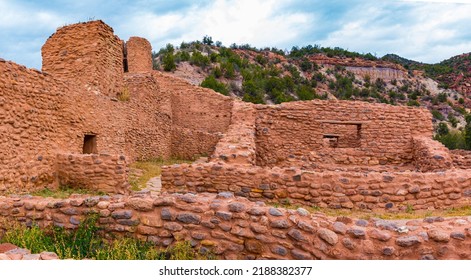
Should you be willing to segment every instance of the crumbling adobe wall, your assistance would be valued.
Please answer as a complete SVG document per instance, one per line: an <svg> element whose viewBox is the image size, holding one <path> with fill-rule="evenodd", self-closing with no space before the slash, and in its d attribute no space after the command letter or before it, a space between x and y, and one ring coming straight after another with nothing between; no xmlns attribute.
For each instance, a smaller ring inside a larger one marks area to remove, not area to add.
<svg viewBox="0 0 471 280"><path fill-rule="evenodd" d="M68 199L0 197L0 215L9 220L16 220L28 225L37 224L41 227L52 225L61 226L69 229L76 228L87 213L99 213L99 225L106 232L116 235L131 235L165 248L177 241L188 240L197 249L203 252L211 251L220 259L467 259L471 258L471 228L469 218L450 218L430 217L423 220L399 221L390 221L377 219L363 220L351 219L346 217L332 218L319 213L313 214L304 209L291 210L269 207L259 202L255 203L228 193L221 193L217 195L170 195L165 197L137 196L98 196L94 197L74 196ZM8 223L3 221L0 225L0 233Z"/></svg>
<svg viewBox="0 0 471 280"><path fill-rule="evenodd" d="M453 162L448 149L444 145L439 142L427 137L414 137L413 139L414 149L413 147L414 153L415 164L419 170L423 172L438 171L443 171L449 169L453 167Z"/></svg>
<svg viewBox="0 0 471 280"><path fill-rule="evenodd" d="M298 168L264 168L256 166L250 167L209 162L201 164L182 164L163 167L162 172L162 192L214 192L229 191L233 192L238 196L243 196L253 200L261 201L284 202L288 201L292 203L313 206L334 208L382 210L403 210L408 206L416 210L466 206L471 202L471 173L467 170L456 169L443 172L430 172L426 173L410 172L375 172L329 171L317 172L302 170Z"/></svg>
<svg viewBox="0 0 471 280"><path fill-rule="evenodd" d="M227 129L231 121L232 99L211 90L192 85L180 79L158 72L156 72L155 76L163 94L171 94L172 122L172 157L192 158L196 155L201 154L211 154L222 135Z"/></svg>
<svg viewBox="0 0 471 280"><path fill-rule="evenodd" d="M0 155L0 192L18 192L54 183L54 176L55 152L64 138L61 131L66 129L64 122L69 122L79 121L78 118L72 118L68 111L65 111L61 99L70 90L67 85L46 74L13 63L0 60L0 114L0 140L1 144Z"/></svg>
<svg viewBox="0 0 471 280"><path fill-rule="evenodd" d="M385 164L400 164L409 163L413 161L412 153L413 149L412 136L418 136L431 137L432 131L431 114L424 109L347 101L326 101L317 100L308 102L295 102L285 103L278 106L258 106L257 129L257 164L261 166L279 166L289 159L297 159L318 164L324 163L370 165ZM333 148L329 142L338 138L339 145ZM356 135L360 138L356 141L350 140ZM355 131L361 126L360 132ZM355 133L349 136L345 133ZM353 146L347 148L349 144Z"/></svg>
<svg viewBox="0 0 471 280"><path fill-rule="evenodd" d="M109 193L118 193L125 194L129 191L126 170L126 160L125 156L121 155L93 154L58 154L56 160L57 176L59 185L64 186L68 186L72 188L80 188Z"/></svg>
<svg viewBox="0 0 471 280"><path fill-rule="evenodd" d="M143 72L147 72L152 71L153 67L152 62L152 48L150 42L144 38L136 37L130 37L126 44L126 48L128 68L128 72L133 73Z"/></svg>
<svg viewBox="0 0 471 280"><path fill-rule="evenodd" d="M223 138L217 143L215 151L212 156L212 161L220 161L232 164L255 165L256 159L256 155L255 150L256 146L255 141L255 126L256 110L252 104L238 101L239 102L234 102L231 117L231 124L228 129Z"/></svg>
<svg viewBox="0 0 471 280"><path fill-rule="evenodd" d="M139 160L145 160L157 158L169 158L171 155L172 115L171 102L171 95L167 92L162 92L154 73L149 72L145 73L125 73L125 87L129 92L129 101L117 102L125 106L121 114L126 114L126 123L122 125L126 127L125 139L126 137L126 153L130 161Z"/></svg>
<svg viewBox="0 0 471 280"><path fill-rule="evenodd" d="M84 89L89 92L113 97L123 90L123 43L118 37L113 34L113 29L100 20L64 26L51 35L42 48L43 65L42 70L49 73L62 80L78 85L81 92Z"/></svg>
<svg viewBox="0 0 471 280"><path fill-rule="evenodd" d="M453 160L453 164L457 167L464 169L471 169L471 151L465 150L451 150L450 153Z"/></svg>

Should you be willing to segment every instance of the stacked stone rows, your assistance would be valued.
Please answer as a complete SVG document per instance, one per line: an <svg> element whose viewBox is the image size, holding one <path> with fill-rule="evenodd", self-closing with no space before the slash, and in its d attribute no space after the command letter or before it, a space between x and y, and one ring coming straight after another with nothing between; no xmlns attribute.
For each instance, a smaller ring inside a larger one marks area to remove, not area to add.
<svg viewBox="0 0 471 280"><path fill-rule="evenodd" d="M32 254L30 250L18 247L12 244L8 243L0 244L0 260L55 260L59 259L56 253L52 252L42 252L38 254Z"/></svg>
<svg viewBox="0 0 471 280"><path fill-rule="evenodd" d="M471 257L468 248L471 242L471 233L470 222L467 218L459 219L428 218L422 221L415 220L404 223L374 219L368 221L352 219L345 217L329 218L320 213L312 214L304 209L291 210L269 207L261 202L251 202L245 198L235 197L230 192L222 192L217 195L203 194L197 196L190 194L176 194L163 197L152 197L142 193L132 197L113 196L90 197L76 196L64 200L54 199L26 198L15 197L0 198L0 214L8 219L15 219L30 225L34 222L42 227L53 224L67 228L76 228L87 213L95 213L99 214L99 224L107 233L124 234L131 234L141 239L153 242L156 246L167 247L176 241L187 240L196 248L202 252L212 252L222 259L418 259L422 258L453 259L467 259Z"/></svg>
<svg viewBox="0 0 471 280"><path fill-rule="evenodd" d="M240 166L215 163L206 163L202 164L185 164L169 166L162 169L162 191L173 192L211 192L232 191L238 196L246 197L252 200L260 200L282 202L287 200L293 203L331 208L397 210L403 210L407 207L412 207L416 210L425 209L435 209L468 205L471 197L471 173L458 169L441 172L420 173L416 172L361 172L335 171L313 172L306 171L295 168L269 168Z"/></svg>

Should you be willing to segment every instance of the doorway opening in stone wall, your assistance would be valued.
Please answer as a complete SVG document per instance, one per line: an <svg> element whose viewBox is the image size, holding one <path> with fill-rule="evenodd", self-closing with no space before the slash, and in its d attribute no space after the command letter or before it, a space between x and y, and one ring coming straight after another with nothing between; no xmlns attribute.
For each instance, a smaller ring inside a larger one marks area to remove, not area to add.
<svg viewBox="0 0 471 280"><path fill-rule="evenodd" d="M97 144L97 139L96 135L90 134L86 134L85 136L84 134L83 150L83 154L96 154L98 153Z"/></svg>
<svg viewBox="0 0 471 280"><path fill-rule="evenodd" d="M357 148L361 146L362 126L363 122L357 121L343 121L327 120L322 122L323 141L328 147L335 148Z"/></svg>

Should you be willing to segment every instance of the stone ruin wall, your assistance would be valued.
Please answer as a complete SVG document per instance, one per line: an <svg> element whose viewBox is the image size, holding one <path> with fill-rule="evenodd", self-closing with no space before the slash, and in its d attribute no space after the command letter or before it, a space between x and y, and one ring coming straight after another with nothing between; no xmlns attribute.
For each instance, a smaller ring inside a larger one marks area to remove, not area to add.
<svg viewBox="0 0 471 280"><path fill-rule="evenodd" d="M231 119L232 99L215 92L212 90L191 85L185 81L162 73L156 73L157 80L162 90L162 94L169 94L171 97L172 119L172 134L171 138L172 148L172 156L180 158L192 158L196 155L210 155L214 150L215 146L229 126Z"/></svg>
<svg viewBox="0 0 471 280"><path fill-rule="evenodd" d="M460 168L467 169L471 169L471 151L465 150L451 150L450 152L453 162L454 165Z"/></svg>
<svg viewBox="0 0 471 280"><path fill-rule="evenodd" d="M148 72L152 71L153 67L152 62L152 49L151 45L149 41L143 38L137 37L130 37L128 41L126 42L125 47L126 58L127 62L128 72L133 73L144 72Z"/></svg>
<svg viewBox="0 0 471 280"><path fill-rule="evenodd" d="M239 196L245 197L255 201L270 201L276 203L287 203L338 209L360 209L380 211L404 211L407 207L411 207L415 210L442 209L469 205L471 201L471 173L467 170L456 169L445 172L421 173L408 171L404 172L375 172L327 171L319 172L302 170L298 168L268 168L231 165L210 162L203 164L183 164L165 167L162 171L162 192L181 193L192 192L196 193L230 191Z"/></svg>
<svg viewBox="0 0 471 280"><path fill-rule="evenodd" d="M85 135L96 135L96 152L101 155L125 156L128 162L158 158L168 158L172 156L192 157L197 154L210 153L227 127L230 119L231 99L209 90L200 90L193 94L195 87L181 81L154 71L123 74L122 47L121 41L114 36L112 29L100 21L62 27L50 38L43 48L44 67L49 73L29 69L11 62L0 60L0 89L3 93L0 104L5 110L0 111L1 135L5 148L1 150L0 192L24 192L44 187L57 188L56 154L82 155ZM130 51L146 49L148 41L132 38ZM129 96L128 100L119 100L117 92L112 93L112 88L119 84L120 93L126 92ZM88 83L98 85L100 91L91 91L83 86ZM115 75L111 75L99 67L114 69ZM174 95L172 86L178 86L179 92ZM119 67L109 66L119 62ZM117 181L123 179L117 174ZM178 141L180 133L183 140ZM79 185L87 182L77 181ZM90 189L95 187L90 183ZM121 53L116 50L119 46Z"/></svg>
<svg viewBox="0 0 471 280"><path fill-rule="evenodd" d="M252 202L240 197L235 197L230 193L218 193L220 194L182 195L175 194L160 198L143 195L130 196L98 196L92 197L74 196L67 199L58 199L31 197L0 197L0 218L18 221L27 225L37 224L42 227L52 225L61 226L70 229L76 228L85 215L95 213L99 215L98 223L106 235L132 235L142 240L146 240L164 248L178 241L188 240L190 244L201 252L211 252L219 259L363 259L470 259L471 228L469 219L429 217L422 220L412 220L407 222L391 221L376 219L364 220L345 217L332 218L320 213L312 214L301 208L295 210L279 209L267 206L261 202ZM0 235L9 222L3 221L0 225Z"/></svg>
<svg viewBox="0 0 471 280"><path fill-rule="evenodd" d="M290 161L298 161L312 166L325 164L348 165L406 164L413 161L413 152L412 136L432 137L431 114L422 109L358 102L334 101L287 102L279 106L259 106L256 127L256 136L257 165L264 166L291 166ZM330 137L337 138L338 143L336 148L329 144ZM360 125L360 131L356 132ZM356 137L355 141L351 140Z"/></svg>
<svg viewBox="0 0 471 280"><path fill-rule="evenodd" d="M59 29L52 35L51 35L42 48L43 65L42 71L47 72L62 80L78 85L80 92L84 89L89 92L114 97L123 90L123 43L118 37L113 34L113 29L99 20L65 26Z"/></svg>

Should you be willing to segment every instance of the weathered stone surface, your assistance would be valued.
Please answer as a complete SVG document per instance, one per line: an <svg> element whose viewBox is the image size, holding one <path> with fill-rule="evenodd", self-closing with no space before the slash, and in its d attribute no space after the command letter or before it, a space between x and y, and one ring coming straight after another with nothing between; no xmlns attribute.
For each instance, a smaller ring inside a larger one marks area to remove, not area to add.
<svg viewBox="0 0 471 280"><path fill-rule="evenodd" d="M141 211L149 211L153 210L153 201L150 199L148 199L136 197L137 198L131 198L127 201L126 205L136 210Z"/></svg>
<svg viewBox="0 0 471 280"><path fill-rule="evenodd" d="M215 215L220 218L226 221L228 221L232 219L233 214L231 212L221 211L216 211Z"/></svg>
<svg viewBox="0 0 471 280"><path fill-rule="evenodd" d="M427 232L429 238L437 242L449 242L450 240L450 234L446 232L436 229L432 229Z"/></svg>
<svg viewBox="0 0 471 280"><path fill-rule="evenodd" d="M52 252L43 252L41 253L40 254L40 259L43 260L55 260L59 259L59 258L56 253Z"/></svg>
<svg viewBox="0 0 471 280"><path fill-rule="evenodd" d="M391 235L389 232L383 231L377 229L373 229L369 231L368 232L369 237L385 242L391 239L392 236Z"/></svg>
<svg viewBox="0 0 471 280"><path fill-rule="evenodd" d="M272 216L281 216L283 215L281 211L280 210L276 208L270 207L269 210L269 214Z"/></svg>
<svg viewBox="0 0 471 280"><path fill-rule="evenodd" d="M353 227L349 229L348 228L347 232L349 235L355 238L364 238L366 234L364 228L357 227Z"/></svg>
<svg viewBox="0 0 471 280"><path fill-rule="evenodd" d="M333 227L333 231L340 234L345 234L347 231L347 227L344 223L340 222L334 222L332 226Z"/></svg>
<svg viewBox="0 0 471 280"><path fill-rule="evenodd" d="M328 243L328 244L333 245L337 244L338 240L338 237L336 233L330 230L324 228L320 228L317 232L318 236L323 240Z"/></svg>
<svg viewBox="0 0 471 280"><path fill-rule="evenodd" d="M420 243L421 243L420 239L418 236L414 236L414 235L412 236L406 236L398 237L396 240L396 244L402 247L408 247L416 245Z"/></svg>
<svg viewBox="0 0 471 280"><path fill-rule="evenodd" d="M199 224L201 221L201 216L196 214L190 213L179 213L181 214L177 214L176 219L181 222L188 224Z"/></svg>
<svg viewBox="0 0 471 280"><path fill-rule="evenodd" d="M312 257L310 253L302 251L298 249L295 249L291 250L291 255L292 255L294 259L301 260L308 260L312 259Z"/></svg>
<svg viewBox="0 0 471 280"><path fill-rule="evenodd" d="M279 220L274 220L270 222L270 225L272 228L276 228L285 229L289 228L289 224L287 220L283 219L277 219Z"/></svg>
<svg viewBox="0 0 471 280"><path fill-rule="evenodd" d="M270 250L271 250L272 253L282 256L286 256L288 254L288 250L284 247L279 245L273 245Z"/></svg>
<svg viewBox="0 0 471 280"><path fill-rule="evenodd" d="M308 238L300 231L296 229L290 229L287 234L294 239L298 241L305 242L309 241L308 240Z"/></svg>
<svg viewBox="0 0 471 280"><path fill-rule="evenodd" d="M264 208L254 207L252 208L250 208L247 212L248 214L256 216L260 216L265 214L266 212Z"/></svg>
<svg viewBox="0 0 471 280"><path fill-rule="evenodd" d="M161 213L161 219L164 220L173 220L175 217L176 216L172 213L174 212L169 209L171 208L162 208Z"/></svg>
<svg viewBox="0 0 471 280"><path fill-rule="evenodd" d="M260 254L262 251L262 245L259 241L253 240L247 239L249 240L245 240L244 245L248 252L254 253L256 254Z"/></svg>
<svg viewBox="0 0 471 280"><path fill-rule="evenodd" d="M235 202L228 204L228 207L229 211L238 213L243 212L244 212L246 208L244 204L236 202Z"/></svg>
<svg viewBox="0 0 471 280"><path fill-rule="evenodd" d="M115 219L130 219L132 216L132 211L130 210L116 210L111 213L111 217Z"/></svg>

